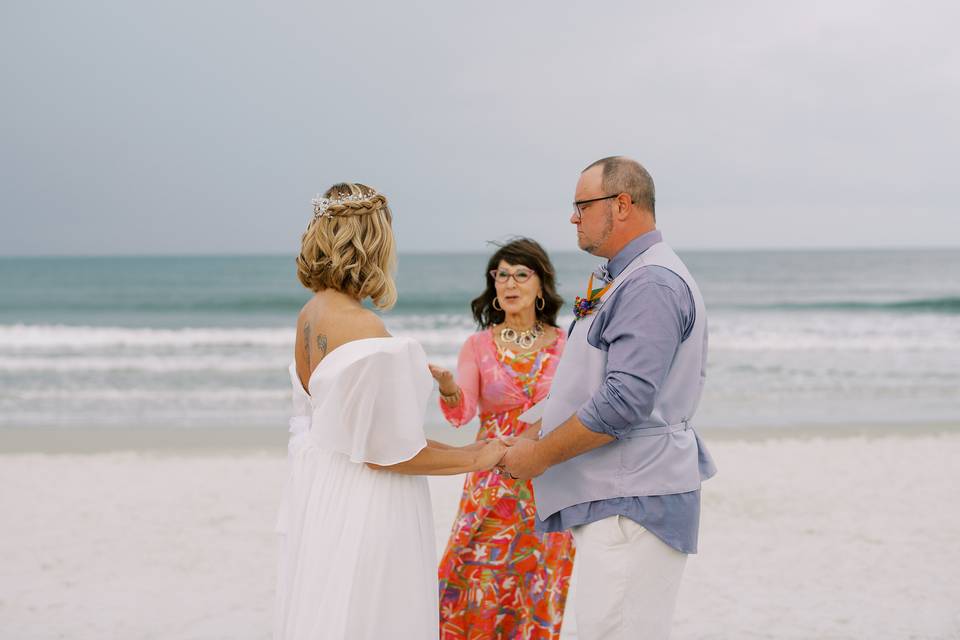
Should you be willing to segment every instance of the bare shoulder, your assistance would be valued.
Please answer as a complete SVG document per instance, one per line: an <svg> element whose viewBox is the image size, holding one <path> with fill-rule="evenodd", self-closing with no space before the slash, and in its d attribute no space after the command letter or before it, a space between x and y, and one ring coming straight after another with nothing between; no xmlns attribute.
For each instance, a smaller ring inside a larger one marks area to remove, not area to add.
<svg viewBox="0 0 960 640"><path fill-rule="evenodd" d="M298 314L298 325L301 329L305 323L316 323L320 310L320 302L315 294L305 302Z"/></svg>
<svg viewBox="0 0 960 640"><path fill-rule="evenodd" d="M318 315L314 299L312 299L303 306L298 314L297 321L297 341L302 341L309 346L311 339L311 335L317 327L318 321Z"/></svg>
<svg viewBox="0 0 960 640"><path fill-rule="evenodd" d="M306 390L313 365L310 346L310 327L305 305L298 315L295 334L294 359L296 371L302 385Z"/></svg>
<svg viewBox="0 0 960 640"><path fill-rule="evenodd" d="M310 304L309 302L303 306L299 312L297 317L297 321L298 329L303 327L304 323L309 322L311 313L310 310Z"/></svg>
<svg viewBox="0 0 960 640"><path fill-rule="evenodd" d="M365 308L359 308L347 315L344 319L349 325L352 339L391 337L382 318L370 310Z"/></svg>
<svg viewBox="0 0 960 640"><path fill-rule="evenodd" d="M319 293L305 304L298 317L298 344L302 344L305 357L311 368L321 361L327 354L346 343L361 339L383 337L390 337L382 319L370 310L341 294L327 291Z"/></svg>

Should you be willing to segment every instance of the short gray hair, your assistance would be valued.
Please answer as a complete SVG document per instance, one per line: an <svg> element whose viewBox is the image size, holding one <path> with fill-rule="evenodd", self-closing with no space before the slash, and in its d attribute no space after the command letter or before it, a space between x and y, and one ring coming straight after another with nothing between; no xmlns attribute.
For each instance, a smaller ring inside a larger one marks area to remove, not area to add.
<svg viewBox="0 0 960 640"><path fill-rule="evenodd" d="M634 204L642 209L647 210L655 217L655 186L652 178L648 171L638 162L623 156L611 156L594 162L583 170L583 173L597 166L602 167L602 187L607 195L626 193L631 197Z"/></svg>

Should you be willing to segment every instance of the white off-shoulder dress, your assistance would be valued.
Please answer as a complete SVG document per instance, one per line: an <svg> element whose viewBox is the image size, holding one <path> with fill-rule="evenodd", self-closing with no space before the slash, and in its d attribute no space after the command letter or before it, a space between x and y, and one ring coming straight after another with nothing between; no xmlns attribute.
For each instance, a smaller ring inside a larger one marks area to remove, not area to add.
<svg viewBox="0 0 960 640"><path fill-rule="evenodd" d="M390 465L411 459L427 445L422 426L432 383L423 349L414 339L389 337L359 340L344 344L328 354L312 373L306 394L292 364L290 368L294 405L289 449L290 473L281 504L277 530L282 535L274 633L275 640L365 639L408 638L420 640L437 638L439 624L435 536L427 478L371 469L363 463Z"/></svg>

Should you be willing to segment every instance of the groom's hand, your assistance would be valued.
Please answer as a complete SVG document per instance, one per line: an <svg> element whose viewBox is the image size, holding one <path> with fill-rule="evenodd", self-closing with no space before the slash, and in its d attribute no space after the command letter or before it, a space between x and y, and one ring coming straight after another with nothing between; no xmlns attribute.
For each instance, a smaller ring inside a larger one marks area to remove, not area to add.
<svg viewBox="0 0 960 640"><path fill-rule="evenodd" d="M541 475L548 466L541 460L537 450L537 442L524 438L510 438L509 447L501 460L500 465L510 477L524 480Z"/></svg>

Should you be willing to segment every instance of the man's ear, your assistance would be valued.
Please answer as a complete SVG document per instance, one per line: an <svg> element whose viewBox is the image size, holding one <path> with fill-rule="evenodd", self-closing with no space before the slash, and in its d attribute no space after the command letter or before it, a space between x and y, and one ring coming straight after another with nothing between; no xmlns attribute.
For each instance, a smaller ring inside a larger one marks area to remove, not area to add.
<svg viewBox="0 0 960 640"><path fill-rule="evenodd" d="M618 195L615 201L617 208L616 218L621 221L626 219L630 213L632 205L632 202L630 196L624 193Z"/></svg>

